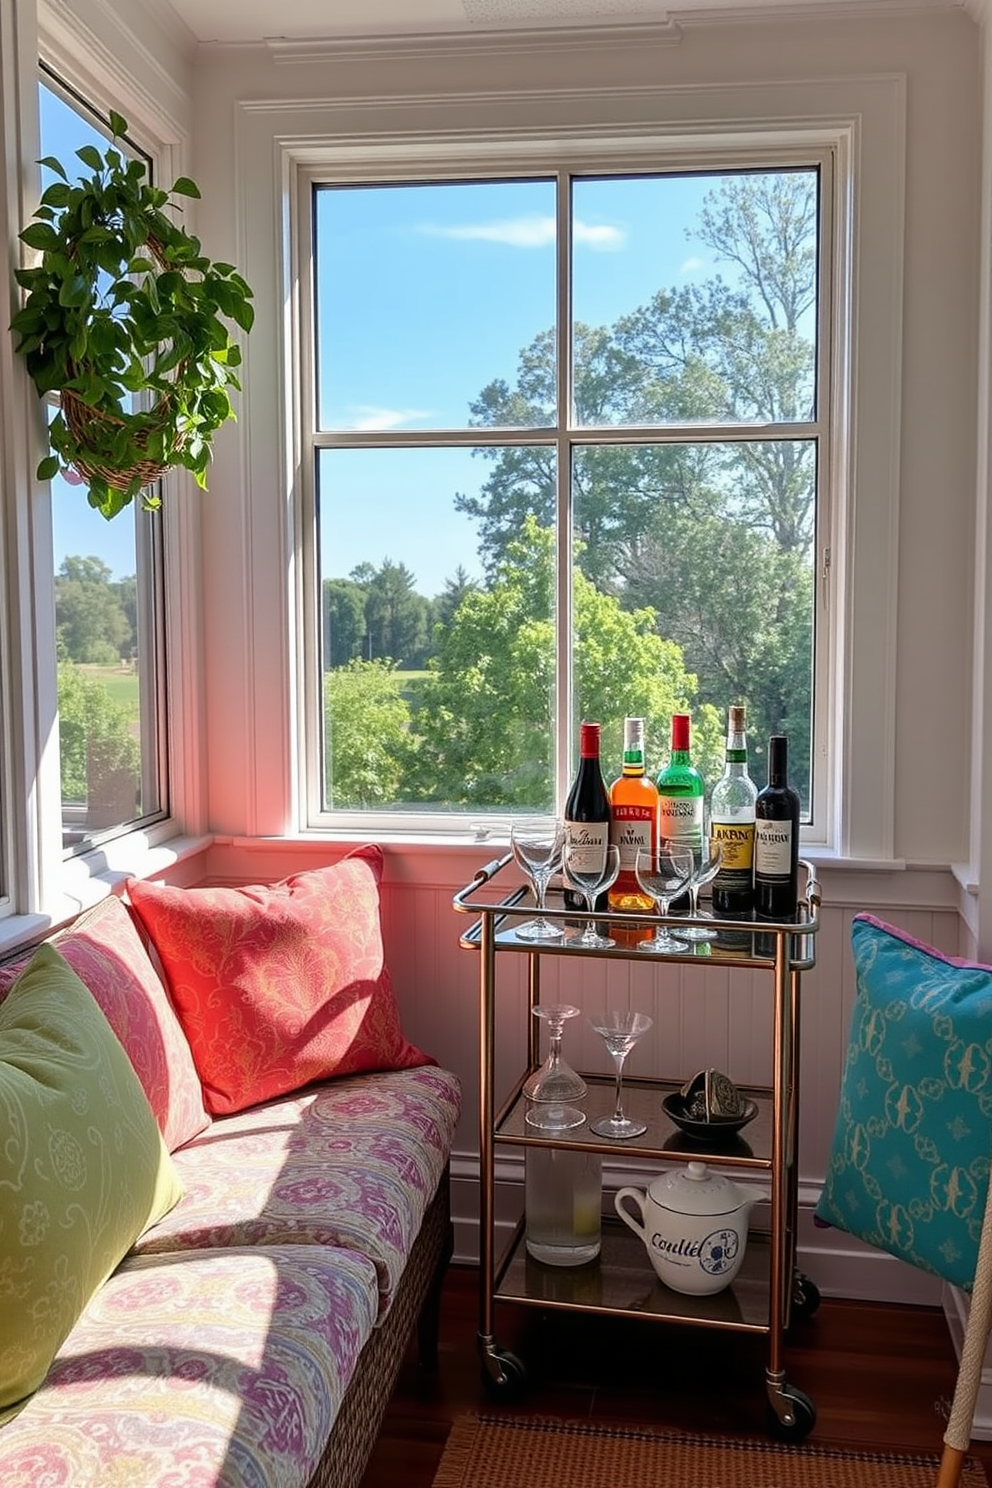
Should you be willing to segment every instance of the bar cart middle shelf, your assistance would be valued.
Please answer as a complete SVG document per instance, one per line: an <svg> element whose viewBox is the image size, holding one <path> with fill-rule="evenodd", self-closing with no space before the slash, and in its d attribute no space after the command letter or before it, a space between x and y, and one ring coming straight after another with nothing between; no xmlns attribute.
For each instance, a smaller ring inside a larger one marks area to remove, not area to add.
<svg viewBox="0 0 992 1488"><path fill-rule="evenodd" d="M480 1262L479 1345L483 1385L496 1398L515 1399L525 1388L524 1362L498 1344L495 1333L495 1305L503 1301L541 1309L593 1312L768 1335L766 1386L769 1430L781 1439L800 1440L815 1426L816 1408L808 1395L785 1379L785 1334L792 1319L811 1316L819 1304L818 1288L797 1268L799 1025L801 974L814 965L820 894L813 866L801 862L804 888L795 922L722 921L721 940L735 942L730 950L718 944L705 959L693 951L656 957L658 963L759 970L769 979L773 996L771 1085L740 1087L742 1096L757 1103L757 1114L742 1135L707 1148L685 1136L668 1118L661 1101L685 1079L624 1077L624 1109L647 1125L643 1136L618 1142L589 1131L595 1117L612 1111L614 1083L610 1077L586 1073L585 1125L553 1133L526 1124L523 1083L539 1061L537 1019L529 1019L527 1066L498 1108L494 1089L497 959L508 953L527 956L529 1007L539 1002L541 962L545 956L623 960L638 959L637 945L623 944L604 950L578 948L565 941L532 942L518 937L513 928L535 912L532 900L523 888L501 893L494 880L513 859L507 855L487 863L453 899L456 910L476 917L459 944L479 954L480 1080ZM522 1215L501 1254L495 1253L495 1153L502 1146L559 1148L675 1164L703 1160L717 1168L757 1173L768 1182L770 1220L767 1229L750 1228L743 1264L729 1287L702 1298L672 1291L655 1276L642 1241L617 1219L603 1216L601 1250L598 1261L574 1268L544 1265L527 1253ZM564 909L549 896L548 916L574 927L606 916ZM678 916L621 918L622 926L678 928Z"/></svg>

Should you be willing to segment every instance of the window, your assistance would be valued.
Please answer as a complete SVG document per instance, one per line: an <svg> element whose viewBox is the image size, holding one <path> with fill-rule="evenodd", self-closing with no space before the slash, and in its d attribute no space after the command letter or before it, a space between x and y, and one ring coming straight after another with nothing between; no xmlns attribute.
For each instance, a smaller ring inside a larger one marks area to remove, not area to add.
<svg viewBox="0 0 992 1488"><path fill-rule="evenodd" d="M817 609L830 495L830 265L834 161L829 149L691 166L655 154L631 167L628 147L623 170L575 160L493 177L443 172L408 180L309 173L312 292L305 385L312 390L310 513L315 538L305 600L309 608L309 819L313 825L371 813L431 822L561 805L573 767L580 718L602 721L604 773L618 774L624 715L646 717L650 769L664 763L672 711L692 713L694 759L711 786L721 770L728 705L746 703L754 777L763 784L767 735L785 731L807 824L823 810L825 785L814 770L828 687Z"/></svg>
<svg viewBox="0 0 992 1488"><path fill-rule="evenodd" d="M85 491L72 471L63 473L52 482L55 606L63 849L67 854L85 850L106 836L165 815L168 800L164 771L162 679L162 570L160 517L137 502L110 522L88 505ZM72 177L78 149L89 143L103 150L110 132L99 118L52 79L39 86L40 127L43 156L57 156Z"/></svg>

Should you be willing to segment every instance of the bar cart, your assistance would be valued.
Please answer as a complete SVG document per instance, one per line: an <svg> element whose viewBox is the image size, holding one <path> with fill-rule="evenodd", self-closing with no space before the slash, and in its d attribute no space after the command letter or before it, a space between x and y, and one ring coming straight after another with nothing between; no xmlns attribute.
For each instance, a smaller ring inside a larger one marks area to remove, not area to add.
<svg viewBox="0 0 992 1488"><path fill-rule="evenodd" d="M770 1190L768 1229L750 1229L743 1264L729 1287L713 1296L697 1297L672 1291L654 1276L642 1242L617 1220L603 1216L600 1258L595 1263L573 1269L539 1264L526 1251L523 1214L502 1254L496 1256L494 1184L496 1151L501 1147L550 1147L613 1156L621 1144L592 1134L592 1121L612 1108L613 1081L609 1077L585 1073L587 1124L552 1134L526 1124L522 1086L539 1061L537 1019L528 1019L527 1067L498 1107L494 1088L497 963L507 954L527 955L529 1008L539 1003L542 958L552 956L633 959L638 955L630 940L606 950L586 950L564 942L520 939L514 928L534 913L533 899L523 886L504 891L494 881L513 859L509 854L486 863L454 898L454 909L476 917L459 942L479 954L480 1238L479 1348L483 1385L495 1398L514 1399L525 1389L526 1371L521 1359L498 1345L495 1330L496 1303L504 1301L545 1310L600 1312L767 1335L766 1377L768 1428L786 1441L803 1439L815 1425L816 1413L811 1397L787 1381L784 1367L785 1335L792 1319L811 1316L821 1300L815 1284L797 1269L799 1023L801 974L814 966L820 892L813 866L800 862L801 896L796 920L786 922L720 921L721 939L734 947L719 952L722 965L765 972L773 995L771 1084L740 1090L759 1107L744 1142L731 1141L709 1151L683 1134L668 1118L661 1101L686 1079L624 1078L624 1105L648 1127L643 1136L622 1142L623 1153L668 1164L703 1160L721 1169L750 1170L766 1176ZM547 917L576 927L605 915L569 909L549 894ZM653 929L661 924L677 931L679 916L624 916L612 923ZM710 965L687 946L685 951L656 958L666 963ZM664 998L663 976L654 977L656 998Z"/></svg>

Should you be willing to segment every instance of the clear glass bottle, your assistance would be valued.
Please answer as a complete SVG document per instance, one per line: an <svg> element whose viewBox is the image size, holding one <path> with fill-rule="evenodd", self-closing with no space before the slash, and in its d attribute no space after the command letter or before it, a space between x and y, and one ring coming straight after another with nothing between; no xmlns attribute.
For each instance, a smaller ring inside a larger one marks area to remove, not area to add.
<svg viewBox="0 0 992 1488"><path fill-rule="evenodd" d="M724 772L713 788L710 803L710 836L723 844L721 866L712 884L713 913L734 919L750 918L754 905L753 860L757 787L748 774L745 707L733 704L729 710Z"/></svg>
<svg viewBox="0 0 992 1488"><path fill-rule="evenodd" d="M688 713L676 713L672 715L670 759L657 778L659 800L658 839L669 838L682 842L693 849L694 861L698 863L702 848L705 786L702 776L692 763L690 745L690 718ZM671 904L669 913L679 914L687 911L689 904L688 894L684 894Z"/></svg>
<svg viewBox="0 0 992 1488"><path fill-rule="evenodd" d="M526 1246L528 1253L537 1260L553 1266L579 1266L596 1259L601 1250L602 1164L598 1154L554 1148L528 1147L525 1157L525 1204Z"/></svg>

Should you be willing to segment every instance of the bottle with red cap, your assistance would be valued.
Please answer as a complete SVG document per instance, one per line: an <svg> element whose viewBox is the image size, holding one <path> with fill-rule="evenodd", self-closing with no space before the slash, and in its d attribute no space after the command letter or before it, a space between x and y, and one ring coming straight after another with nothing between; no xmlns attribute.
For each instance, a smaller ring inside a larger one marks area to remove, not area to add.
<svg viewBox="0 0 992 1488"><path fill-rule="evenodd" d="M580 758L578 768L567 798L564 813L566 852L579 852L586 863L585 872L603 871L606 860L606 850L609 842L610 814L609 798L601 770L600 753L601 724L583 721L580 728ZM575 909L586 909L581 895L566 887L564 896L566 906ZM597 901L596 908L605 908L606 898L605 892Z"/></svg>
<svg viewBox="0 0 992 1488"><path fill-rule="evenodd" d="M674 839L692 848L695 862L699 862L702 850L705 788L703 778L691 761L690 738L690 717L688 713L674 713L671 722L671 748L668 762L657 777L659 801L658 840ZM678 914L687 912L689 907L688 894L684 894L670 905L670 913Z"/></svg>

